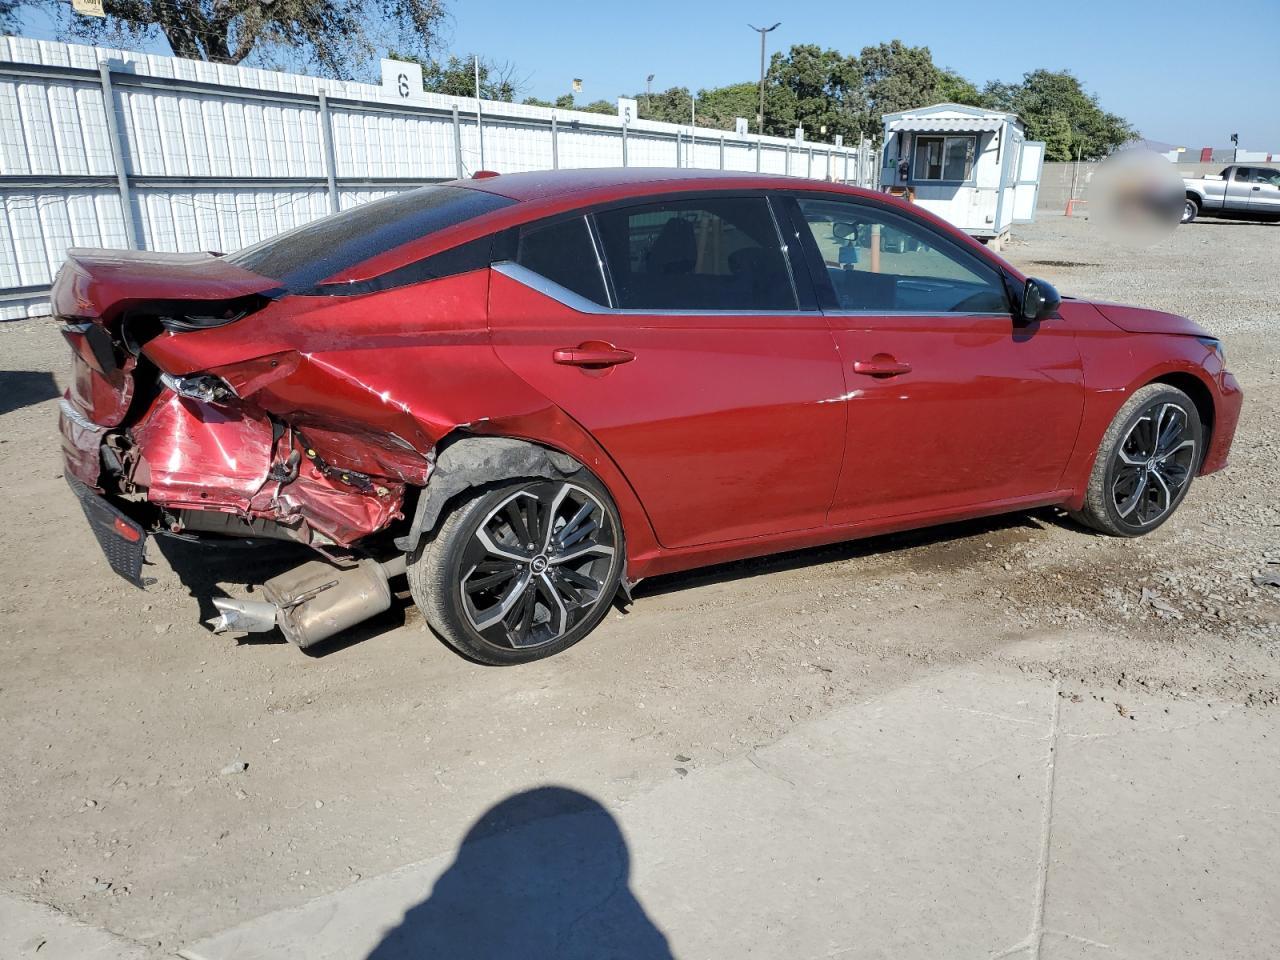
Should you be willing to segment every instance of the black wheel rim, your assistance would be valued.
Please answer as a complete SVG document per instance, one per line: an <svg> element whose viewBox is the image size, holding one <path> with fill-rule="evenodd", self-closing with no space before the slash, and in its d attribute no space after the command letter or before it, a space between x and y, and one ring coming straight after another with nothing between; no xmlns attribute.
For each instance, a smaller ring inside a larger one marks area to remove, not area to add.
<svg viewBox="0 0 1280 960"><path fill-rule="evenodd" d="M1163 402L1148 408L1132 425L1115 453L1112 471L1111 493L1116 511L1123 522L1135 527L1149 526L1166 516L1176 505L1191 477L1196 459L1196 446L1187 412L1178 404Z"/></svg>
<svg viewBox="0 0 1280 960"><path fill-rule="evenodd" d="M566 635L610 598L604 595L617 559L617 533L611 516L597 497L577 484L550 481L534 483L510 494L489 511L468 542L461 564L458 586L462 608L472 628L489 644L508 650L525 650L550 644Z"/></svg>

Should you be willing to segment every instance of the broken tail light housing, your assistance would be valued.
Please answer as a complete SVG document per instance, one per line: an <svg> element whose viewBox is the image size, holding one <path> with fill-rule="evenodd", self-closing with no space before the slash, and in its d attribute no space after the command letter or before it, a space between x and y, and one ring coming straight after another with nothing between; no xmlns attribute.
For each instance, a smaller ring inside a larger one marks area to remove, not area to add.
<svg viewBox="0 0 1280 960"><path fill-rule="evenodd" d="M207 403L218 404L226 403L239 397L228 382L216 375L206 373L178 376L162 372L160 379L165 386L180 396Z"/></svg>

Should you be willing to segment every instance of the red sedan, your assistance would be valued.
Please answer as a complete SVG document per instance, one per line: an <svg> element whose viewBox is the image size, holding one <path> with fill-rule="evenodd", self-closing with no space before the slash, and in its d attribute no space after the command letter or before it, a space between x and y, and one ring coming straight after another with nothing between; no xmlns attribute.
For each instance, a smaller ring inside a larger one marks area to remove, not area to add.
<svg viewBox="0 0 1280 960"><path fill-rule="evenodd" d="M1243 398L1216 340L1190 320L1156 311L1066 299L922 210L864 190L797 179L694 171L619 169L492 176L411 190L301 227L226 256L73 250L54 287L54 307L75 354L75 374L60 417L67 476L115 570L141 586L147 536L283 538L314 547L316 559L263 585L264 600L218 600L220 629L280 630L304 647L391 605L388 578L406 572L413 597L438 635L478 662L510 664L548 656L582 639L638 579L708 564L995 513L1059 504L1088 527L1119 536L1143 535L1167 521L1196 476L1224 468Z"/></svg>

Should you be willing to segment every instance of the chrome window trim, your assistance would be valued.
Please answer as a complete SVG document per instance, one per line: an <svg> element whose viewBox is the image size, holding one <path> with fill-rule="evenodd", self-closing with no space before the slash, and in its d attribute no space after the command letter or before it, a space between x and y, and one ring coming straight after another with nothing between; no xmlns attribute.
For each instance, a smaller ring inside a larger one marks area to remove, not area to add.
<svg viewBox="0 0 1280 960"><path fill-rule="evenodd" d="M884 310L827 310L824 315L831 317L931 317L941 319L955 317L985 317L1011 320L1012 316L1009 312L991 311L970 312L948 311L906 311Z"/></svg>
<svg viewBox="0 0 1280 960"><path fill-rule="evenodd" d="M821 310L778 310L770 311L729 309L721 310L691 310L620 308L601 305L562 286L525 267L511 261L500 261L491 265L493 270L580 313L600 315L634 316L713 317L739 316L746 317L819 317L824 315Z"/></svg>

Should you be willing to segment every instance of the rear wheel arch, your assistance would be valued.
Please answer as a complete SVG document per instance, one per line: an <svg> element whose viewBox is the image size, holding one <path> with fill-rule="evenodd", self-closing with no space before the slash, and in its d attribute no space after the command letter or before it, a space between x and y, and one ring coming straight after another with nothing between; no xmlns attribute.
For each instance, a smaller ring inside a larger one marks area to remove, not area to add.
<svg viewBox="0 0 1280 960"><path fill-rule="evenodd" d="M516 437L474 435L455 431L438 445L433 469L425 487L420 489L408 534L396 540L396 547L407 553L414 553L424 537L432 535L454 506L475 496L478 490L513 480L540 478L562 481L583 473L594 478L616 503L618 499L605 481L573 455L547 445Z"/></svg>

